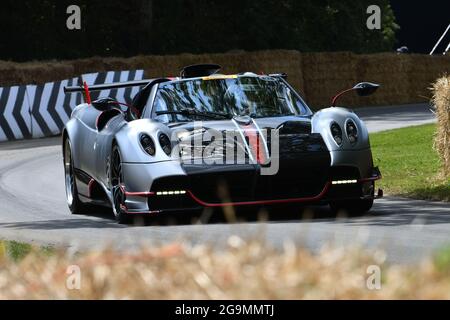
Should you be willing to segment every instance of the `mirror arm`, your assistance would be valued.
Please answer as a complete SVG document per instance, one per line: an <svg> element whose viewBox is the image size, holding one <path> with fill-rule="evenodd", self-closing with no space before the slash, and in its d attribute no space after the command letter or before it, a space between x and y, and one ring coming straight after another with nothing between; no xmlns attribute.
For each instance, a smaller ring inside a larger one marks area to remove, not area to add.
<svg viewBox="0 0 450 320"><path fill-rule="evenodd" d="M331 107L336 107L336 105L338 98L339 98L346 93L350 92L351 91L355 90L355 88L349 88L351 89L347 89L339 93L333 97L331 103Z"/></svg>

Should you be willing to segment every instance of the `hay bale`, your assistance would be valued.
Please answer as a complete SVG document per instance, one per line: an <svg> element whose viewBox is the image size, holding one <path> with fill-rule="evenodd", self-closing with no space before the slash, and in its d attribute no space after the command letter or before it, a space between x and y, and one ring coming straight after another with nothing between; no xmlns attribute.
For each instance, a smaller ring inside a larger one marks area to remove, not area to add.
<svg viewBox="0 0 450 320"><path fill-rule="evenodd" d="M302 66L304 78L305 98L307 102L312 108L316 109L329 106L331 98L337 93L352 86L356 83L356 55L348 52L337 52L333 53L308 53L302 54L303 58L303 62ZM345 104L352 104L354 97L348 94L339 101Z"/></svg>
<svg viewBox="0 0 450 320"><path fill-rule="evenodd" d="M156 55L137 56L128 58L108 58L96 57L75 60L19 63L0 61L0 86L7 86L23 84L38 84L75 77L85 73L123 70L144 69L147 78L170 76L177 76L183 66L199 63L217 63L223 66L223 73L234 73L246 71L264 73L287 72L292 86L302 94L309 105L316 109L329 106L332 96L344 89L348 88L361 81L371 81L382 85L376 94L362 98L354 94L345 95L340 101L341 105L352 107L415 103L430 101L428 85L445 72L450 72L450 56L433 56L413 54L405 55L386 53L358 55L348 52L301 53L293 50L271 50L251 52L239 51L210 54L184 54L160 56Z"/></svg>
<svg viewBox="0 0 450 320"><path fill-rule="evenodd" d="M40 62L20 63L4 62L0 62L0 86L2 86L36 84L66 79L73 75L74 71L70 64L64 64L53 62L46 62L44 63Z"/></svg>
<svg viewBox="0 0 450 320"><path fill-rule="evenodd" d="M435 137L434 146L437 151L438 152L443 164L443 171L446 176L450 176L450 76L446 76L437 80L433 85L433 97L432 101L436 108L436 113L438 124L437 132Z"/></svg>
<svg viewBox="0 0 450 320"><path fill-rule="evenodd" d="M409 55L399 55L387 53L382 54L362 55L358 57L358 68L357 66L358 81L368 81L380 84L381 86L377 93L369 97L363 98L358 98L356 102L359 105L387 105L408 103L409 99L408 90Z"/></svg>

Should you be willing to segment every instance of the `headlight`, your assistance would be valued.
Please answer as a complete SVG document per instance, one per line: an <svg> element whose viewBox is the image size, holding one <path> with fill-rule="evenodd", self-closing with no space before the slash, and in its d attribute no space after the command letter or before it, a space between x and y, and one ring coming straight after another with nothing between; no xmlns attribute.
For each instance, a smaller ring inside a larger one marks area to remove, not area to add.
<svg viewBox="0 0 450 320"><path fill-rule="evenodd" d="M155 145L153 140L149 135L145 134L141 134L140 137L140 142L142 147L146 153L152 156L156 155L155 154Z"/></svg>
<svg viewBox="0 0 450 320"><path fill-rule="evenodd" d="M171 142L169 138L166 134L162 133L161 132L158 139L161 146L164 152L168 155L170 155L172 151L172 149Z"/></svg>
<svg viewBox="0 0 450 320"><path fill-rule="evenodd" d="M358 133L356 125L353 121L354 120L348 120L346 123L346 130L347 136L349 141L352 145L356 143L358 139Z"/></svg>
<svg viewBox="0 0 450 320"><path fill-rule="evenodd" d="M343 142L342 135L342 130L340 126L335 122L333 122L330 127L331 133L335 141L339 146L342 145L342 140Z"/></svg>

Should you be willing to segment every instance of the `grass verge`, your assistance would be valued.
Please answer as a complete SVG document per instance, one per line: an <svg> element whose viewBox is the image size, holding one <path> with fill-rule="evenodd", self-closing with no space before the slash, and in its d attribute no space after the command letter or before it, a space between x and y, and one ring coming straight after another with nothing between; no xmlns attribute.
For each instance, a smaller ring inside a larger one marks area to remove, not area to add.
<svg viewBox="0 0 450 320"><path fill-rule="evenodd" d="M388 194L406 196L419 199L450 201L450 179L443 177L441 173L442 165L436 152L433 148L433 140L436 130L436 124L425 125L398 129L372 134L370 136L375 165L380 167L383 177L379 185Z"/></svg>
<svg viewBox="0 0 450 320"><path fill-rule="evenodd" d="M29 254L32 252L36 252L39 254L47 255L51 255L54 248L46 246L37 248L31 245L31 244L14 241L0 240L0 260L4 259L8 259L14 262L18 262L25 258Z"/></svg>

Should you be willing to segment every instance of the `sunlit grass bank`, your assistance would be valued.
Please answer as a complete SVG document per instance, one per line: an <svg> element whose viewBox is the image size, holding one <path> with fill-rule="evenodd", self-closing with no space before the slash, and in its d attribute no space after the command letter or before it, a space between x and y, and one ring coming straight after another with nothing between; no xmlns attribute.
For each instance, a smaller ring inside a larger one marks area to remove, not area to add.
<svg viewBox="0 0 450 320"><path fill-rule="evenodd" d="M433 140L436 130L436 125L431 124L375 133L370 136L374 159L375 164L379 166L383 175L380 185L386 193L394 195L401 195L408 196L420 199L443 200L450 201L450 180L443 178L441 174L442 165L436 152L433 148Z"/></svg>

